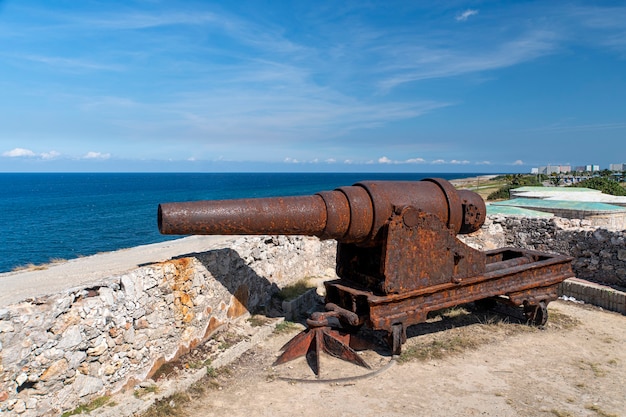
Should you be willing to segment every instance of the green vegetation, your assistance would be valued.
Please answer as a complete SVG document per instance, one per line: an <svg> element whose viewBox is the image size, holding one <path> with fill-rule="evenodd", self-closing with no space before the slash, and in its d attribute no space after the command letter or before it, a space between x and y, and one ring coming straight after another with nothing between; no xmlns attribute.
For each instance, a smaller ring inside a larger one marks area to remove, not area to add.
<svg viewBox="0 0 626 417"><path fill-rule="evenodd" d="M146 413L142 414L142 417L181 417L187 415L184 409L184 405L190 401L190 396L184 393L177 393L169 397L157 401L148 409Z"/></svg>
<svg viewBox="0 0 626 417"><path fill-rule="evenodd" d="M286 286L277 293L277 297L282 301L287 301L292 300L303 294L314 286L310 284L308 279L304 278L291 285Z"/></svg>
<svg viewBox="0 0 626 417"><path fill-rule="evenodd" d="M74 410L68 411L62 414L62 417L67 417L80 414L89 413L101 407L106 405L111 406L117 405L113 402L111 402L111 396L103 396L95 399L87 404L78 406Z"/></svg>
<svg viewBox="0 0 626 417"><path fill-rule="evenodd" d="M510 199L510 190L516 188L527 186L542 186L542 182L549 178L545 175L536 175L514 174L505 175L497 177L493 180L505 180L505 185L487 196L487 200L495 200Z"/></svg>
<svg viewBox="0 0 626 417"><path fill-rule="evenodd" d="M148 394L153 393L157 393L158 391L158 386L154 385L149 386L140 388L134 390L133 394L135 398L141 398Z"/></svg>
<svg viewBox="0 0 626 417"><path fill-rule="evenodd" d="M607 177L593 177L573 185L570 187L581 187L594 189L599 190L603 193L618 196L626 196L626 189L618 183L618 182Z"/></svg>
<svg viewBox="0 0 626 417"><path fill-rule="evenodd" d="M296 323L289 321L286 320L276 325L274 332L274 334L278 334L287 333L293 331L298 330L301 328Z"/></svg>
<svg viewBox="0 0 626 417"><path fill-rule="evenodd" d="M269 323L271 321L268 317L260 315L254 315L247 319L247 320L251 327L260 327L265 325Z"/></svg>
<svg viewBox="0 0 626 417"><path fill-rule="evenodd" d="M551 413L558 417L573 417L575 416L567 411L565 411L554 409L550 411L552 412Z"/></svg>
<svg viewBox="0 0 626 417"><path fill-rule="evenodd" d="M605 417L619 417L618 414L610 413L603 410L597 405L595 404L589 404L591 405L586 405L585 408L591 411L594 411L598 416Z"/></svg>

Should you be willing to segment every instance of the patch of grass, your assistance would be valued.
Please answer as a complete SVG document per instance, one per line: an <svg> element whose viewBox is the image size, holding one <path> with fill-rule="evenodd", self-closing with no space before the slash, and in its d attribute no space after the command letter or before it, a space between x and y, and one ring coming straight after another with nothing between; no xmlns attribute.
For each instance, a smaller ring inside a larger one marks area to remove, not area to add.
<svg viewBox="0 0 626 417"><path fill-rule="evenodd" d="M31 271L35 271L46 270L52 265L67 262L67 260L62 258L51 258L49 263L39 264L29 263L25 265L16 266L11 270L14 272Z"/></svg>
<svg viewBox="0 0 626 417"><path fill-rule="evenodd" d="M151 393L157 393L159 389L157 385L150 385L150 386L138 388L139 389L135 389L133 393L134 397L140 399L147 395Z"/></svg>
<svg viewBox="0 0 626 417"><path fill-rule="evenodd" d="M402 363L414 360L436 360L459 354L465 351L473 350L492 342L499 337L507 336L536 331L534 327L509 322L494 314L473 314L463 307L456 307L437 311L425 324L438 325L443 331L437 331L414 338L415 343L407 344L397 361Z"/></svg>
<svg viewBox="0 0 626 417"><path fill-rule="evenodd" d="M581 360L579 364L579 368L584 370L588 369L592 371L595 377L602 377L606 375L606 371L602 369L600 364L598 363Z"/></svg>
<svg viewBox="0 0 626 417"><path fill-rule="evenodd" d="M441 359L447 356L460 353L466 350L475 349L482 344L478 339L469 335L453 335L447 334L429 342L423 343L419 343L415 346L411 346L403 351L398 359L399 363L404 363L413 360L420 360L424 361L434 359Z"/></svg>
<svg viewBox="0 0 626 417"><path fill-rule="evenodd" d="M211 367L207 367L207 373L206 377L201 380L203 384L206 388L213 389L220 389L222 386L220 382L220 377L226 377L231 376L232 372L229 368L225 367L217 368L218 369Z"/></svg>
<svg viewBox="0 0 626 417"><path fill-rule="evenodd" d="M576 318L572 317L557 310L551 309L549 312L547 326L554 328L566 330L571 329L578 326L581 322Z"/></svg>
<svg viewBox="0 0 626 417"><path fill-rule="evenodd" d="M210 367L212 361L210 359L206 359L204 360L196 360L192 361L187 364L187 368L192 369L200 369L206 367Z"/></svg>
<svg viewBox="0 0 626 417"><path fill-rule="evenodd" d="M269 323L270 319L265 316L259 315L254 315L247 319L248 323L253 327L260 327L265 325Z"/></svg>
<svg viewBox="0 0 626 417"><path fill-rule="evenodd" d="M289 321L286 320L282 322L276 325L276 326L273 333L275 334L279 334L288 333L299 329L300 327L296 323Z"/></svg>
<svg viewBox="0 0 626 417"><path fill-rule="evenodd" d="M46 264L42 264L38 265L31 263L27 263L29 264L14 267L12 270L13 272L32 271L46 270L48 269L48 265Z"/></svg>
<svg viewBox="0 0 626 417"><path fill-rule="evenodd" d="M234 333L228 332L220 336L219 340L218 349L223 350L224 350L228 349L244 339L243 338L243 337Z"/></svg>
<svg viewBox="0 0 626 417"><path fill-rule="evenodd" d="M574 415L567 411L553 409L552 408L551 413L558 417L574 417Z"/></svg>
<svg viewBox="0 0 626 417"><path fill-rule="evenodd" d="M57 264L67 262L67 260L63 258L51 258L50 260L50 264Z"/></svg>
<svg viewBox="0 0 626 417"><path fill-rule="evenodd" d="M81 405L75 408L74 410L68 411L62 414L62 417L67 417L81 414L88 413L106 405L114 407L115 403L111 401L111 396L103 396L95 399L87 404Z"/></svg>
<svg viewBox="0 0 626 417"><path fill-rule="evenodd" d="M201 397L206 392L206 388L204 383L202 379L201 379L190 386L187 391L192 397L197 398Z"/></svg>
<svg viewBox="0 0 626 417"><path fill-rule="evenodd" d="M594 411L598 416L605 417L619 417L619 415L617 414L607 412L601 409L598 405L594 404L590 404L592 405L586 405L585 408L591 411Z"/></svg>
<svg viewBox="0 0 626 417"><path fill-rule="evenodd" d="M166 398L156 401L141 417L182 417L187 415L184 409L184 405L190 401L189 395L182 393L177 393Z"/></svg>
<svg viewBox="0 0 626 417"><path fill-rule="evenodd" d="M278 292L276 296L282 301L289 301L294 299L305 293L307 291L315 287L310 284L308 279L305 278L300 280L293 284L284 287Z"/></svg>

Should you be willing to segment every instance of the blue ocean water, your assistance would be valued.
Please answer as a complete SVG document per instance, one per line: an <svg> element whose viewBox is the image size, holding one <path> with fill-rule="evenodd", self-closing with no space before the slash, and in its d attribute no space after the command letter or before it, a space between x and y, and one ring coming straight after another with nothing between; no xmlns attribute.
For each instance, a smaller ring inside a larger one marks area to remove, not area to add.
<svg viewBox="0 0 626 417"><path fill-rule="evenodd" d="M306 195L366 180L418 180L429 177L438 177L447 179L462 178L481 174L447 174L407 173L403 174L313 173L36 173L0 173L0 272L6 272L23 265L47 263L55 259L67 259L173 239L178 237L160 235L157 225L157 207L159 203L198 200L276 196Z"/></svg>

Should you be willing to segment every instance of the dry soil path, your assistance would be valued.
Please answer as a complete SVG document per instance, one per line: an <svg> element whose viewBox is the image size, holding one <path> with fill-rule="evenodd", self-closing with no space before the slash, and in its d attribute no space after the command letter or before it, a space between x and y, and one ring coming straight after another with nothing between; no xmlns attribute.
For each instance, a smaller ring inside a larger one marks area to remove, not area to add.
<svg viewBox="0 0 626 417"><path fill-rule="evenodd" d="M202 395L189 401L183 415L194 416L246 417L251 416L357 416L361 417L402 416L626 416L626 317L591 307L558 301L550 304L551 323L543 330L521 328L526 326L510 323L508 319L489 319L486 323L475 319L473 324L459 325L453 320L427 324L412 332L424 333L410 338L403 350L408 351L412 346L435 346L439 344L478 341L479 347L438 359L420 360L416 359L393 366L372 378L338 382L289 382L279 378L284 376L310 378L310 372L303 361L271 367L280 346L294 334L274 336L245 355L218 378L204 381L206 389ZM327 376L345 375L351 365L329 359L322 363ZM378 368L388 358L380 356L381 363L369 353Z"/></svg>

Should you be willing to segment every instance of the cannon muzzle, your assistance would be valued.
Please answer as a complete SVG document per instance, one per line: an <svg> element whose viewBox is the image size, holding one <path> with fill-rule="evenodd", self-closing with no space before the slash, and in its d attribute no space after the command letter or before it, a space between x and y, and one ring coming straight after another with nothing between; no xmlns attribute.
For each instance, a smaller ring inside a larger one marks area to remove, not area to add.
<svg viewBox="0 0 626 417"><path fill-rule="evenodd" d="M325 239L335 239L342 242L360 242L377 239L381 230L395 211L410 206L435 215L455 233L469 233L479 229L487 215L485 205L481 197L470 191L458 191L448 182L442 179L426 179L418 182L398 181L367 181L329 191L324 191L308 196L258 198L170 203L160 204L158 208L158 224L161 234L234 235L258 235L271 234L316 236Z"/></svg>

